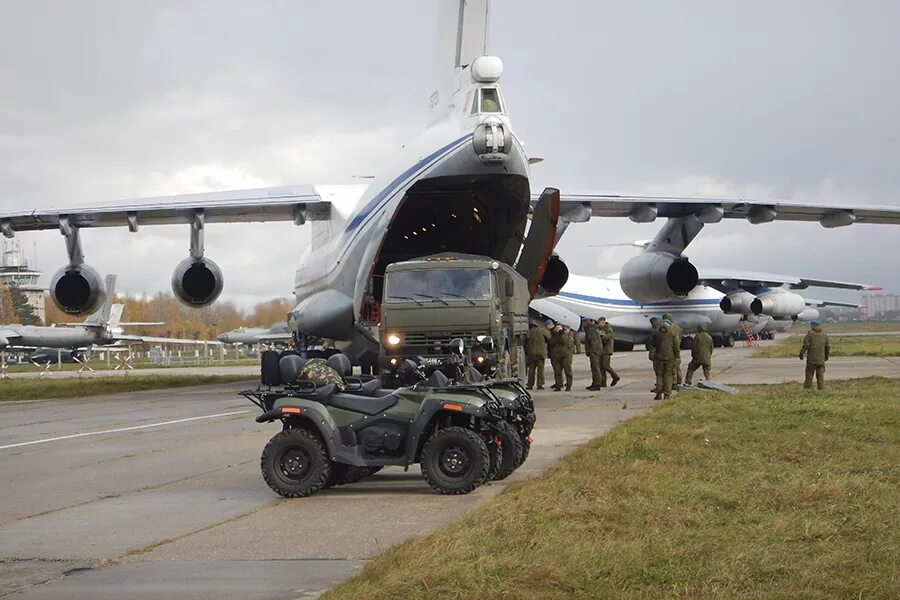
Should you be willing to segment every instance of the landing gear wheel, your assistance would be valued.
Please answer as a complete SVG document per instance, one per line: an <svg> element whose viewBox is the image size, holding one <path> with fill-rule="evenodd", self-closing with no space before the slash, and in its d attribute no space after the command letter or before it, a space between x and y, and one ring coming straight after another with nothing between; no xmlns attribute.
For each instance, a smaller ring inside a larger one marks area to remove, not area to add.
<svg viewBox="0 0 900 600"><path fill-rule="evenodd" d="M448 427L433 434L425 444L422 455L421 467L423 475L430 486L440 494L467 494L477 487L486 479L490 463L490 457L488 449L481 437L472 430L461 427Z"/></svg>
<svg viewBox="0 0 900 600"><path fill-rule="evenodd" d="M264 480L275 492L284 497L306 497L319 491L328 483L332 466L324 446L318 437L310 432L302 429L287 429L276 434L264 448L261 459L261 468Z"/></svg>
<svg viewBox="0 0 900 600"><path fill-rule="evenodd" d="M723 347L730 348L734 346L735 342L734 336L729 334L723 337L723 344L722 342Z"/></svg>
<svg viewBox="0 0 900 600"><path fill-rule="evenodd" d="M524 459L523 441L513 426L506 422L501 425L501 431L498 436L501 441L501 459L499 468L493 478L495 480L500 480L504 479L513 473L522 463Z"/></svg>

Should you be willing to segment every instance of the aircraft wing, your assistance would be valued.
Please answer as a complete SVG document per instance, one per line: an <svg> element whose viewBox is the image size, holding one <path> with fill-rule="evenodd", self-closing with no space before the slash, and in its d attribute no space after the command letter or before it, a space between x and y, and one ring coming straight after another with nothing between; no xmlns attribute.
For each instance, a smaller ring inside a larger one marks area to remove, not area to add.
<svg viewBox="0 0 900 600"><path fill-rule="evenodd" d="M846 282L842 282L766 273L719 269L712 269L698 268L700 283L721 291L735 287L744 288L773 287L785 286L789 289L805 289L809 287L814 287L855 290L881 290L881 287L872 285Z"/></svg>
<svg viewBox="0 0 900 600"><path fill-rule="evenodd" d="M900 224L900 208L887 206L827 205L778 200L759 200L689 197L639 196L585 193L581 194L561 194L560 219L569 222L584 222L593 217L618 217L629 218L636 222L650 222L657 218L670 218L697 215L703 223L717 222L723 218L745 219L754 224L777 220L788 221L816 221L829 228L849 225L855 223ZM539 195L532 195L532 205L536 204Z"/></svg>
<svg viewBox="0 0 900 600"><path fill-rule="evenodd" d="M122 342L136 344L144 343L148 344L157 343L174 344L200 346L206 345L213 346L222 346L222 342L215 340L196 340L176 338L157 337L136 335L118 335L114 337L116 342Z"/></svg>
<svg viewBox="0 0 900 600"><path fill-rule="evenodd" d="M858 303L840 302L827 300L823 300L804 298L805 302L807 306L819 308L820 307L826 307L831 306L836 307L853 308L858 309L862 308Z"/></svg>
<svg viewBox="0 0 900 600"><path fill-rule="evenodd" d="M198 211L202 211L206 223L281 221L293 221L300 225L307 220L327 220L330 216L330 202L322 197L312 185L293 186L169 196L116 201L110 203L42 210L30 210L0 213L0 230L8 238L17 232L60 228L61 219L68 219L68 225L82 228L95 227L128 226L133 232L141 225L192 223Z"/></svg>
<svg viewBox="0 0 900 600"><path fill-rule="evenodd" d="M263 343L270 342L289 342L293 340L292 333L270 333L268 334L263 334L256 336L256 340Z"/></svg>

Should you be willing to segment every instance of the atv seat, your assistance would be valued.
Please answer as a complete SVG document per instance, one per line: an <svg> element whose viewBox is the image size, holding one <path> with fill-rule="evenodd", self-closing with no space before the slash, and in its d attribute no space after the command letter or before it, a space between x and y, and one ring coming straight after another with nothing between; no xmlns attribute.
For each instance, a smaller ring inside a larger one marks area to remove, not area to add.
<svg viewBox="0 0 900 600"><path fill-rule="evenodd" d="M385 394L375 394L379 389L380 381L377 379L373 379L363 382L358 382L351 380L347 380L347 386L345 389L345 393L356 395L373 397L371 396L383 395Z"/></svg>
<svg viewBox="0 0 900 600"><path fill-rule="evenodd" d="M398 397L391 392L386 395L375 398L351 394L342 393L333 395L327 398L325 402L329 406L368 415L375 415L395 405L398 401ZM329 387L334 387L333 384Z"/></svg>

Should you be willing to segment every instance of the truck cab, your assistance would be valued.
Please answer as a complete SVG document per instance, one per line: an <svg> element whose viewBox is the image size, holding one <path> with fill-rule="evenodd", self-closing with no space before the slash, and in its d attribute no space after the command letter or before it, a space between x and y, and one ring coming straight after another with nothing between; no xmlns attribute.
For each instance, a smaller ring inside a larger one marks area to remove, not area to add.
<svg viewBox="0 0 900 600"><path fill-rule="evenodd" d="M379 364L383 380L389 381L407 357L428 364L439 364L447 358L446 349L453 338L462 338L466 344L465 361L484 373L505 376L516 376L524 371L524 340L527 335L529 294L528 282L513 268L489 257L452 253L445 253L391 264L386 267L379 333L381 345ZM483 343L489 337L493 343Z"/></svg>

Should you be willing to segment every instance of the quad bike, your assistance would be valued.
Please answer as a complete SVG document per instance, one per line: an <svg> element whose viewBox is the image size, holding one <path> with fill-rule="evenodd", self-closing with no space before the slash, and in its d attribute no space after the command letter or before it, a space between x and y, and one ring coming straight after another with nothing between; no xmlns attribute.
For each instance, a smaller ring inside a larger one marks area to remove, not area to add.
<svg viewBox="0 0 900 600"><path fill-rule="evenodd" d="M485 381L472 369L465 369L461 363L463 340L452 340L456 378L452 380L443 373L454 365L422 366L410 360L403 365L400 376L406 386L390 390L380 388L380 380L372 377L349 377L351 363L343 353L329 357L328 363L342 378L346 389L340 393L334 383L323 385L298 379L305 360L295 353L265 352L262 358L262 387L240 393L262 409L257 422L281 421L282 429L264 448L261 460L262 477L275 492L286 497L306 497L330 486L357 481L388 465L408 467L418 462L428 484L440 494L467 494L489 479L506 477L522 464L527 457L534 420L533 399L517 380Z"/></svg>

